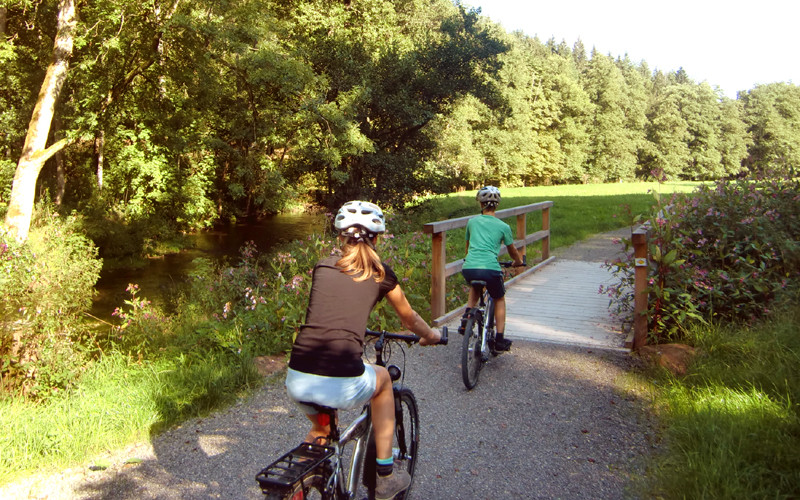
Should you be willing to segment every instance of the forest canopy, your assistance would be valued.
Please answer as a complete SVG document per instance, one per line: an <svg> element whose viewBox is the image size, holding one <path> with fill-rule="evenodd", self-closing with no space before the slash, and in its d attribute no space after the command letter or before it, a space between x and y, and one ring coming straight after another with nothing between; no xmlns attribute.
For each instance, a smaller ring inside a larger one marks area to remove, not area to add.
<svg viewBox="0 0 800 500"><path fill-rule="evenodd" d="M34 184L25 190L65 212L85 215L89 234L108 251L104 235L117 223L169 232L190 231L222 221L312 206L329 208L354 197L400 207L423 196L491 184L506 186L668 179L704 180L761 175L775 169L794 173L800 151L800 87L778 82L741 90L734 101L704 82L696 83L683 71L651 71L646 62L586 49L579 40L570 44L509 33L477 11L447 0L287 0L188 0L15 0L0 9L0 215L6 215L26 157L41 164L28 170ZM52 120L37 148L27 144L51 68L59 56L66 61L52 106Z"/></svg>

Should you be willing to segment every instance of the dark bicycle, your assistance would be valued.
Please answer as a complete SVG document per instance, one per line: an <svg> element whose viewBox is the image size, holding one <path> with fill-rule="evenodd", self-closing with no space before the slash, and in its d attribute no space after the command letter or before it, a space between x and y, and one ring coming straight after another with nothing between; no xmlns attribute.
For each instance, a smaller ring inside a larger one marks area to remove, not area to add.
<svg viewBox="0 0 800 500"><path fill-rule="evenodd" d="M311 403L304 403L316 408L320 413L327 415L331 422L327 445L303 443L260 471L255 477L266 498L272 500L301 500L309 498L317 498L327 500L354 500L358 494L360 478L369 499L374 499L376 478L376 456L372 425L370 403L365 404L361 412L342 432L339 428L336 409ZM403 385L403 373L397 365L386 365L391 355L391 344L398 345L405 358L403 343L410 345L420 340L419 336L367 330L367 336L375 338L374 348L377 365L386 366L392 380L395 405L395 429L393 445L394 464L405 469L413 480L419 445L419 417L416 399L412 391ZM439 344L447 345L447 328L443 327ZM397 495L396 500L405 499L411 486Z"/></svg>
<svg viewBox="0 0 800 500"><path fill-rule="evenodd" d="M476 280L469 283L478 293L479 300L476 306L467 309L462 317L461 324L463 328L464 335L462 347L462 378L467 389L471 390L477 385L480 372L484 364L488 362L491 357L499 355L499 351L495 350L495 334L494 301L487 291L485 281ZM511 268L514 264L509 261L501 261L500 265L504 268ZM523 259L524 266L527 259Z"/></svg>

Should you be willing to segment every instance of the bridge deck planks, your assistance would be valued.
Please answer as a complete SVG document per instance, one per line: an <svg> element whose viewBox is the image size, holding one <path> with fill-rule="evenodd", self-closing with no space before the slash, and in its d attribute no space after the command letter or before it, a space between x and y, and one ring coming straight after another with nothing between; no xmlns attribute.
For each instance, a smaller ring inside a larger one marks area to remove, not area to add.
<svg viewBox="0 0 800 500"><path fill-rule="evenodd" d="M609 297L599 293L600 286L613 283L612 274L599 263L558 259L508 288L506 296L507 306L506 334L510 338L610 349L625 349L626 335L621 332L621 321L612 317L608 311Z"/></svg>

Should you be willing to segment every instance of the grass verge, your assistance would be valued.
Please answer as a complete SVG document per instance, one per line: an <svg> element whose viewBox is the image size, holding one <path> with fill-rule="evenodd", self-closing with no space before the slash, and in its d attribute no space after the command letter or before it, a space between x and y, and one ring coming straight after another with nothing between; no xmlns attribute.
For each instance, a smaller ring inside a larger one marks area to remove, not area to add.
<svg viewBox="0 0 800 500"><path fill-rule="evenodd" d="M0 400L0 427L4 430L0 437L0 485L33 472L47 472L82 462L104 451L142 440L190 417L203 415L232 401L244 391L260 383L250 359L232 359L231 354L199 353L152 361L135 361L123 355L108 355L88 367L74 392L38 404L12 399Z"/></svg>
<svg viewBox="0 0 800 500"><path fill-rule="evenodd" d="M733 326L693 329L691 342L698 347L699 354L688 375L682 378L664 376L657 380L656 402L664 428L665 452L656 459L650 470L646 497L670 499L727 499L758 498L781 499L800 498L800 349L800 306L796 304L755 327Z"/></svg>

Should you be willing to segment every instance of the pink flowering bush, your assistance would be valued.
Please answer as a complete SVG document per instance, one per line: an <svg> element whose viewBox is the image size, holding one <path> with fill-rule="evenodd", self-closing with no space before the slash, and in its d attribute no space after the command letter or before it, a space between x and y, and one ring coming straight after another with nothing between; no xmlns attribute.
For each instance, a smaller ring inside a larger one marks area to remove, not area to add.
<svg viewBox="0 0 800 500"><path fill-rule="evenodd" d="M17 242L15 235L0 227L0 361L0 396L21 395L35 399L45 399L69 388L82 370L90 353L85 340L93 336L81 323L81 317L91 306L94 289L102 264L95 246L80 231L80 218L73 216L60 216L44 202L38 208L28 239L24 242Z"/></svg>
<svg viewBox="0 0 800 500"><path fill-rule="evenodd" d="M238 354L247 353L254 355L271 354L288 350L305 316L313 269L318 260L338 253L339 243L332 235L312 235L303 240L283 245L268 253L260 254L253 244L249 243L241 248L239 262L216 264L207 260L198 262L191 278L191 286L181 308L187 315L192 307L194 316L204 316L208 319L193 327L197 344ZM428 309L430 278L428 266L429 243L422 231L399 235L386 233L380 237L377 248L383 260L392 267L412 306L425 315ZM371 323L372 327L399 330L401 326L390 306L383 301L375 309Z"/></svg>
<svg viewBox="0 0 800 500"><path fill-rule="evenodd" d="M771 179L724 181L702 186L692 194L676 194L666 203L658 202L649 220L651 228L649 247L651 273L649 283L649 331L656 341L670 340L682 337L688 322L695 321L751 322L768 314L776 302L790 296L797 288L800 268L800 184L797 179ZM600 290L609 294L618 311L630 311L632 301L632 258L606 264L617 275L618 283ZM630 250L630 241L625 241L626 247Z"/></svg>
<svg viewBox="0 0 800 500"><path fill-rule="evenodd" d="M169 331L169 318L151 304L149 300L139 295L139 285L131 283L126 289L131 298L124 300L124 305L115 309L111 316L119 319L119 323L112 328L111 335L111 341L115 347L127 353L134 354L141 358L144 354L163 346L164 332Z"/></svg>

